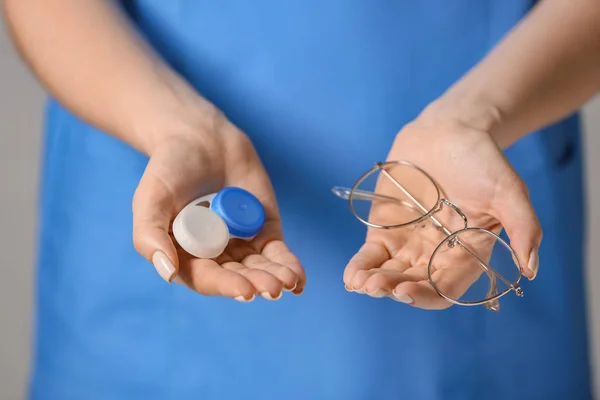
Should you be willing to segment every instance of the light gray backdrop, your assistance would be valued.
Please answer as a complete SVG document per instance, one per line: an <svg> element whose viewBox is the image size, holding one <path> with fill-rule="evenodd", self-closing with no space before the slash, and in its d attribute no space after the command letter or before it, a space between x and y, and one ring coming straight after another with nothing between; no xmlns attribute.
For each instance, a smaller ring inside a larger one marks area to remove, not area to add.
<svg viewBox="0 0 600 400"><path fill-rule="evenodd" d="M24 398L30 352L34 275L35 218L41 130L43 92L17 57L0 22L0 400L16 400ZM584 110L587 141L587 176L589 196L589 244L600 243L600 210L592 207L600 201L600 179L594 179L600 170L600 98L596 98ZM588 281L590 305L592 343L595 362L600 359L600 336L596 334L600 329L600 289L595 294L591 289L600 287L600 268L597 261L600 257L600 246L589 246L588 263ZM600 390L600 368L595 374L596 387Z"/></svg>

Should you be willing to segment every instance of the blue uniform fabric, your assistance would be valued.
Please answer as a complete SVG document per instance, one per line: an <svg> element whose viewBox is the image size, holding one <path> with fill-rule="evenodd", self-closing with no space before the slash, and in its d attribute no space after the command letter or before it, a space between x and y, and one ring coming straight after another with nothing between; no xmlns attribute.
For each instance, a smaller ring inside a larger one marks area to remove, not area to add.
<svg viewBox="0 0 600 400"><path fill-rule="evenodd" d="M164 284L148 262L139 257L132 246L131 199L148 159L128 146L78 119L53 99L48 103L41 196L35 357L29 397L36 400L155 399L347 399L490 400L511 398L548 399L591 399L583 268L583 205L582 166L578 117L574 116L523 139L505 153L528 185L545 233L538 280L524 283L525 297L504 296L500 314L477 307L453 307L443 312L423 311L391 301L346 292L341 278L345 264L364 241L365 229L330 191L333 185L349 185L375 161L385 157L397 131L484 56L531 9L531 0L427 1L299 0L227 1L141 0L124 2L124 8L136 26L165 59L252 138L274 184L282 214L286 238L307 269L308 285L302 297L286 294L278 303L259 299L250 304L196 295L183 287Z"/></svg>

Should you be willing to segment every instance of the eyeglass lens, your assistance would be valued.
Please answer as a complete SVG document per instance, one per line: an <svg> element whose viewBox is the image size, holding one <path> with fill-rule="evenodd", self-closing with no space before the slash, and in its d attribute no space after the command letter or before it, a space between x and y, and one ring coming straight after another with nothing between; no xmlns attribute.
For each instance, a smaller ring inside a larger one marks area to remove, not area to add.
<svg viewBox="0 0 600 400"><path fill-rule="evenodd" d="M425 214L436 208L439 198L439 193L436 186L429 177L416 168L399 163L382 164L381 168L375 168L359 181L350 197L351 206L356 216L361 220L369 224L384 227L391 227L409 224L420 219ZM401 189L397 184L401 185Z"/></svg>
<svg viewBox="0 0 600 400"><path fill-rule="evenodd" d="M513 253L505 240L499 239L489 231L478 229L468 229L447 237L434 252L430 261L429 275L432 283L443 295L455 301L463 303L475 303L487 300L510 289L510 284L514 283L519 277L520 271L513 257ZM494 270L496 274L481 264L482 261Z"/></svg>

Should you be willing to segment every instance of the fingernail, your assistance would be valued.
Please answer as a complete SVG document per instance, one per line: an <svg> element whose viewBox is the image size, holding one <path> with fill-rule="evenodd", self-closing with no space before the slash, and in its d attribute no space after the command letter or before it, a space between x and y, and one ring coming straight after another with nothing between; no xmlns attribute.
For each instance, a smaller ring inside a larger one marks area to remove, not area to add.
<svg viewBox="0 0 600 400"><path fill-rule="evenodd" d="M292 293L297 296L301 295L303 293L304 289L302 288L303 289L293 291Z"/></svg>
<svg viewBox="0 0 600 400"><path fill-rule="evenodd" d="M179 275L176 275L172 280L172 282L180 285L185 285L185 284Z"/></svg>
<svg viewBox="0 0 600 400"><path fill-rule="evenodd" d="M252 302L254 300L255 296L254 293L251 298L247 299L243 296L241 296L235 297L235 300L246 303L247 302Z"/></svg>
<svg viewBox="0 0 600 400"><path fill-rule="evenodd" d="M157 251L153 254L152 261L154 266L157 272L166 282L170 283L174 277L176 271L174 266L167 256L161 251Z"/></svg>
<svg viewBox="0 0 600 400"><path fill-rule="evenodd" d="M292 292L296 289L297 285L297 282L296 282L293 287L289 288L284 287L283 290L287 292Z"/></svg>
<svg viewBox="0 0 600 400"><path fill-rule="evenodd" d="M349 286L347 284L343 286L345 287L345 291L346 290L349 292L353 292L353 289Z"/></svg>
<svg viewBox="0 0 600 400"><path fill-rule="evenodd" d="M274 298L269 292L262 292L261 295L264 298L268 300L279 300L282 296L283 293L281 292L279 292L278 296Z"/></svg>
<svg viewBox="0 0 600 400"><path fill-rule="evenodd" d="M411 297L404 293L398 293L394 291L391 293L393 294L392 298L397 301L408 304L412 304L414 300Z"/></svg>
<svg viewBox="0 0 600 400"><path fill-rule="evenodd" d="M533 277L529 280L534 280L537 275L539 267L539 255L538 250L537 248L533 248L530 254L529 262L528 264L528 268L532 271L533 275Z"/></svg>
<svg viewBox="0 0 600 400"><path fill-rule="evenodd" d="M370 296L376 298L380 298L385 297L388 295L388 291L382 289L378 289L372 293L366 293Z"/></svg>

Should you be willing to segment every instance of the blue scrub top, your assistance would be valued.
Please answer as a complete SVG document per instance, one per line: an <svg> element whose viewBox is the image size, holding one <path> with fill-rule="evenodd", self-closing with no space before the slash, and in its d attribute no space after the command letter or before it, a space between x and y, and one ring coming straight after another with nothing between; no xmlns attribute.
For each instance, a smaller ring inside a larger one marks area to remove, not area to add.
<svg viewBox="0 0 600 400"><path fill-rule="evenodd" d="M504 296L500 314L478 307L454 307L442 312L418 310L396 302L346 292L342 281L343 267L363 242L366 228L352 217L346 204L330 193L332 185L349 185L376 160L384 158L398 130L474 65L530 10L531 0L377 1L348 0L230 1L139 0L122 2L133 23L166 60L251 137L273 181L280 205L287 241L307 268L308 286L300 298L287 294L277 303L259 299L250 304L201 296L177 285L166 285L132 247L131 199L148 159L125 144L88 125L53 100L48 105L40 210L36 347L30 393L31 399L311 399L371 400L376 399L591 399L584 298L581 157L578 121L576 115L523 139L505 153L527 183L545 232L539 277L532 283L524 282L525 297Z"/></svg>

